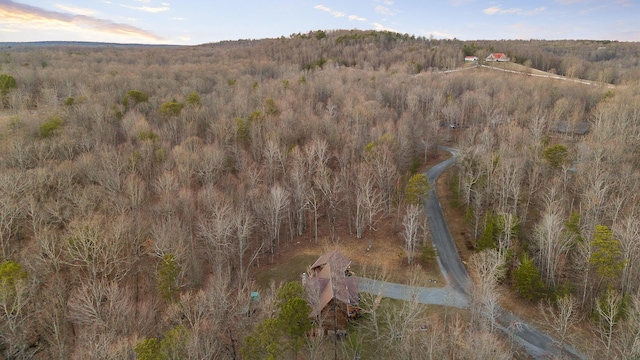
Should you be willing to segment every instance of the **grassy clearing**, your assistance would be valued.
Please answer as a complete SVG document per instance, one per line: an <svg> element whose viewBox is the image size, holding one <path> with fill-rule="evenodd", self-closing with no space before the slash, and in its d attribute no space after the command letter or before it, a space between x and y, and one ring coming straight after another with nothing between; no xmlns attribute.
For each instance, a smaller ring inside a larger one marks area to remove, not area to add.
<svg viewBox="0 0 640 360"><path fill-rule="evenodd" d="M287 258L279 262L263 267L256 275L256 283L260 288L267 289L273 280L278 286L278 284L296 280L300 280L301 274L306 271L308 266L312 265L320 255L301 253Z"/></svg>

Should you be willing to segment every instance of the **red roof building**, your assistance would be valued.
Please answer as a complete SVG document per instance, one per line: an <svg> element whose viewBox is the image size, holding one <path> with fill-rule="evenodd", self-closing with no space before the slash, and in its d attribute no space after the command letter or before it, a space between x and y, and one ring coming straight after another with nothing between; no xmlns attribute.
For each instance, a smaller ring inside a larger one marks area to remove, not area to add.
<svg viewBox="0 0 640 360"><path fill-rule="evenodd" d="M484 59L486 60L484 61L493 62L495 61L500 62L506 62L510 61L510 57L509 59L504 53L492 53Z"/></svg>

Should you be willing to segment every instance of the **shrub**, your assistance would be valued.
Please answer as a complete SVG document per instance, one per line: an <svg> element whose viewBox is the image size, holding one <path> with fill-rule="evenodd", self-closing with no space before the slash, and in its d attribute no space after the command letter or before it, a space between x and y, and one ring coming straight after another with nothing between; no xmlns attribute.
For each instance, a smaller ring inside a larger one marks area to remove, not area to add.
<svg viewBox="0 0 640 360"><path fill-rule="evenodd" d="M6 302L10 298L14 296L16 292L16 285L27 278L28 274L23 270L20 264L10 260L0 263L0 302Z"/></svg>
<svg viewBox="0 0 640 360"><path fill-rule="evenodd" d="M517 292L524 298L530 300L538 299L543 293L544 289L544 284L540 276L538 269L531 259L525 254L523 257L520 265L513 273L514 286Z"/></svg>
<svg viewBox="0 0 640 360"><path fill-rule="evenodd" d="M149 338L141 341L137 343L134 349L139 360L159 360L163 358L160 352L160 345L156 338Z"/></svg>
<svg viewBox="0 0 640 360"><path fill-rule="evenodd" d="M423 246L421 254L420 259L422 263L425 267L429 265L431 263L436 260L436 249L432 246Z"/></svg>
<svg viewBox="0 0 640 360"><path fill-rule="evenodd" d="M178 285L177 283L181 268L175 259L174 254L165 254L163 257L158 270L158 287L162 298L166 300L172 301L174 300L178 290Z"/></svg>
<svg viewBox="0 0 640 360"><path fill-rule="evenodd" d="M160 108L159 110L160 114L164 115L165 116L178 116L183 108L184 108L185 104L183 103L177 102L174 98L174 100L167 102L163 103Z"/></svg>
<svg viewBox="0 0 640 360"><path fill-rule="evenodd" d="M15 78L10 75L4 74L0 74L0 94L2 95L6 95L12 89L16 88L16 82Z"/></svg>
<svg viewBox="0 0 640 360"><path fill-rule="evenodd" d="M124 108L128 109L140 103L147 102L149 98L148 94L138 90L130 90L128 91L127 91L125 96L123 99L122 104L126 107Z"/></svg>
<svg viewBox="0 0 640 360"><path fill-rule="evenodd" d="M197 91L192 91L188 96L187 94L186 101L187 105L194 106L200 106L201 104L201 98Z"/></svg>
<svg viewBox="0 0 640 360"><path fill-rule="evenodd" d="M55 116L54 116L40 126L40 136L41 138L45 138L49 137L55 133L62 125L63 121L59 117Z"/></svg>
<svg viewBox="0 0 640 360"><path fill-rule="evenodd" d="M158 135L153 132L154 131L147 130L143 130L138 133L138 139L142 141L148 140L153 141L154 141L158 139Z"/></svg>
<svg viewBox="0 0 640 360"><path fill-rule="evenodd" d="M272 98L267 98L265 102L265 113L268 115L278 115L280 112L277 106Z"/></svg>
<svg viewBox="0 0 640 360"><path fill-rule="evenodd" d="M125 98L129 99L135 102L135 103L139 103L148 101L149 97L148 94L138 90L128 90L126 94Z"/></svg>
<svg viewBox="0 0 640 360"><path fill-rule="evenodd" d="M250 138L250 130L251 124L249 121L245 121L243 118L240 117L236 118L236 134L239 140L249 140Z"/></svg>
<svg viewBox="0 0 640 360"><path fill-rule="evenodd" d="M431 188L426 175L420 173L412 176L409 180L406 186L405 191L405 202L408 204L418 204L425 200L428 196L430 188Z"/></svg>
<svg viewBox="0 0 640 360"><path fill-rule="evenodd" d="M561 144L555 144L543 150L542 156L549 164L552 168L559 169L566 162L568 155L568 151L567 147Z"/></svg>

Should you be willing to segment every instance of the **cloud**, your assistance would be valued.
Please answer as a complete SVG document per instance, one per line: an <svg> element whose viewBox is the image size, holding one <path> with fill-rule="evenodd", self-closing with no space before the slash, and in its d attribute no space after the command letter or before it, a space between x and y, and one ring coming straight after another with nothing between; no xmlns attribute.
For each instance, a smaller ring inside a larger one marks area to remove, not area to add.
<svg viewBox="0 0 640 360"><path fill-rule="evenodd" d="M340 11L336 11L326 6L322 5L318 5L314 6L314 10L315 9L327 12L329 13L335 17L345 17L346 15L345 13ZM367 19L363 17L356 15L349 15L348 18L351 21L363 21L361 22L367 21ZM384 0L388 2L390 0Z"/></svg>
<svg viewBox="0 0 640 360"><path fill-rule="evenodd" d="M181 17L174 17L169 20L178 21L185 21L188 19Z"/></svg>
<svg viewBox="0 0 640 360"><path fill-rule="evenodd" d="M335 17L344 17L346 14L342 12L338 11L335 11L330 8L323 5L318 5L313 8L324 11L329 13Z"/></svg>
<svg viewBox="0 0 640 360"><path fill-rule="evenodd" d="M151 13L157 13L166 11L170 10L170 8L167 3L162 3L163 6L159 7L138 6L132 6L121 4L121 6L127 8L135 10L138 10Z"/></svg>
<svg viewBox="0 0 640 360"><path fill-rule="evenodd" d="M433 36L434 38L438 38L442 39L443 38L448 39L452 39L456 37L456 36L448 32L435 30L431 31L427 31L424 30L420 31L428 36Z"/></svg>
<svg viewBox="0 0 640 360"><path fill-rule="evenodd" d="M562 4L567 5L579 3L589 3L594 1L592 0L556 0L556 2ZM625 7L633 6L633 0L615 0L616 3L621 5Z"/></svg>
<svg viewBox="0 0 640 360"><path fill-rule="evenodd" d="M394 13L390 8L379 5L378 4L375 8L375 12L382 15L394 15Z"/></svg>
<svg viewBox="0 0 640 360"><path fill-rule="evenodd" d="M591 1L589 0L556 0L557 3L563 4L567 5L565 4L585 3Z"/></svg>
<svg viewBox="0 0 640 360"><path fill-rule="evenodd" d="M534 9L522 12L521 14L526 15L535 15L540 13L546 11L547 8L545 7L539 7Z"/></svg>
<svg viewBox="0 0 640 360"><path fill-rule="evenodd" d="M54 6L66 12L73 13L79 15L84 15L89 16L94 15L97 13L95 10L89 9L70 6L59 4L58 4Z"/></svg>
<svg viewBox="0 0 640 360"><path fill-rule="evenodd" d="M381 31L387 31L399 33L400 32L392 28L387 27L382 24L375 22L374 22L370 24L373 25L376 30Z"/></svg>
<svg viewBox="0 0 640 360"><path fill-rule="evenodd" d="M502 9L498 6L494 6L483 10L483 13L490 15L501 14L514 13L518 11L520 11L520 9Z"/></svg>
<svg viewBox="0 0 640 360"><path fill-rule="evenodd" d="M19 27L24 30L37 30L45 32L53 30L63 29L78 32L86 32L88 29L102 33L114 35L131 39L144 39L156 41L163 41L164 39L152 33L130 25L116 23L109 20L101 19L92 16L71 14L53 11L45 10L41 8L19 3L9 0L0 0L0 25L7 25L11 27Z"/></svg>
<svg viewBox="0 0 640 360"><path fill-rule="evenodd" d="M506 14L527 15L534 15L542 12L546 10L546 7L540 7L530 10L525 10L518 8L503 9L499 6L493 6L483 10L483 13L487 15L502 15Z"/></svg>
<svg viewBox="0 0 640 360"><path fill-rule="evenodd" d="M459 6L465 5L477 1L475 0L450 0L451 5L456 6L456 7Z"/></svg>

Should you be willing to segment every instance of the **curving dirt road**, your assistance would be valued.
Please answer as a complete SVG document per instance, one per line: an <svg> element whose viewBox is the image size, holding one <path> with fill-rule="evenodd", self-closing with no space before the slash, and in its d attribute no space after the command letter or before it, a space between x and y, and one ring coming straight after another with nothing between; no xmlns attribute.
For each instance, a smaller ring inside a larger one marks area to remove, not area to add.
<svg viewBox="0 0 640 360"><path fill-rule="evenodd" d="M360 291L403 300L411 300L415 297L419 303L444 305L464 308L468 307L471 280L458 254L456 247L446 223L435 189L436 179L451 165L456 161L457 153L455 149L444 147L438 147L452 154L450 158L429 169L426 174L432 187L425 205L425 209L430 227L433 244L436 248L438 262L442 273L449 284L443 288L426 288L382 282L368 279L359 279ZM497 327L503 331L509 337L523 346L527 353L535 359L563 358L578 359L586 359L585 355L578 352L572 347L565 345L561 350L554 339L504 309L500 309L497 321Z"/></svg>

